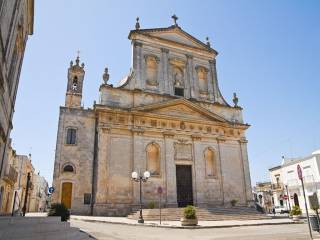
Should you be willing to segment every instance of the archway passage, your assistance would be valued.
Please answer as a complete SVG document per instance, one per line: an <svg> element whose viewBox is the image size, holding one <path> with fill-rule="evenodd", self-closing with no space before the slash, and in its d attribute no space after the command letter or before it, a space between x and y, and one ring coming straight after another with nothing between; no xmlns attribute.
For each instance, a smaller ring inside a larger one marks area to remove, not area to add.
<svg viewBox="0 0 320 240"><path fill-rule="evenodd" d="M299 206L299 203L298 196L295 192L294 195L294 202L295 206Z"/></svg>
<svg viewBox="0 0 320 240"><path fill-rule="evenodd" d="M72 183L68 182L66 182L62 184L62 188L61 203L63 204L69 209L71 208L72 198Z"/></svg>

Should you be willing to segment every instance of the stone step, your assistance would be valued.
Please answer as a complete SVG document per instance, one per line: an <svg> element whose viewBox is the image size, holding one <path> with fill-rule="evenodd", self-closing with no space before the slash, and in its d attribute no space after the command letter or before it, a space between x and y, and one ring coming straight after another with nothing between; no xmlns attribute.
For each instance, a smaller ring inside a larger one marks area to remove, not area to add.
<svg viewBox="0 0 320 240"><path fill-rule="evenodd" d="M196 207L196 214L199 220L205 221L228 220L251 220L266 219L271 218L261 213L252 208L238 207L232 207L228 208L224 207L218 208L217 207L213 208L200 208ZM183 215L183 208L165 208L161 210L162 220L179 220ZM159 209L143 209L143 215L145 220L159 220ZM128 219L139 219L139 210L128 215Z"/></svg>

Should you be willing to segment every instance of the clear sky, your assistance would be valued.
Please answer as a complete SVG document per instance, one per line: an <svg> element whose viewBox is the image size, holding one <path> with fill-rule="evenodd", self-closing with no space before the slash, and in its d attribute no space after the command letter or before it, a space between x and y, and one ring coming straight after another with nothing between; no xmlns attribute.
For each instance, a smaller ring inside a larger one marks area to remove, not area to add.
<svg viewBox="0 0 320 240"><path fill-rule="evenodd" d="M166 27L172 24L171 16L175 13L179 17L178 23L184 30L203 41L209 36L212 45L219 53L217 60L218 80L223 96L231 103L233 92L237 92L246 122L252 125L247 132L249 157L252 182L268 180L268 168L281 163L281 155L288 157L305 156L320 147L320 113L319 109L320 69L320 1L271 0L175 1L170 0L154 1L148 0L142 1L64 0L46 1L36 0L34 34L28 40L18 93L14 118L13 145L18 154L27 154L31 151L35 168L51 183L53 170L58 119L59 106L64 104L69 62L75 58L77 50L81 51L80 56L85 65L86 73L83 94L83 101L86 108L92 106L94 100L98 100L98 89L102 81L103 68L109 67L111 82L115 83L129 72L131 61L131 53L130 42L127 37L130 30L134 28L136 16L140 17L141 28Z"/></svg>

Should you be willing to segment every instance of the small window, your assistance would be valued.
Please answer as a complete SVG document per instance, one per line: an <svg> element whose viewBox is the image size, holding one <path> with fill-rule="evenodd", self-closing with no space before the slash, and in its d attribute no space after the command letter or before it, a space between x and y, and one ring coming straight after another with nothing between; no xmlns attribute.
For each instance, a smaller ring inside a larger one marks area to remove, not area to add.
<svg viewBox="0 0 320 240"><path fill-rule="evenodd" d="M70 128L68 129L67 130L67 135L66 144L72 144L70 145L76 144L76 129Z"/></svg>
<svg viewBox="0 0 320 240"><path fill-rule="evenodd" d="M177 88L176 86L175 91L175 95L178 96L182 96L183 98L184 94L184 89L182 88Z"/></svg>
<svg viewBox="0 0 320 240"><path fill-rule="evenodd" d="M84 204L87 205L91 204L91 194L89 193L85 193L84 196Z"/></svg>
<svg viewBox="0 0 320 240"><path fill-rule="evenodd" d="M67 166L64 166L63 171L66 172L74 172L74 170L73 166L69 165L65 165Z"/></svg>

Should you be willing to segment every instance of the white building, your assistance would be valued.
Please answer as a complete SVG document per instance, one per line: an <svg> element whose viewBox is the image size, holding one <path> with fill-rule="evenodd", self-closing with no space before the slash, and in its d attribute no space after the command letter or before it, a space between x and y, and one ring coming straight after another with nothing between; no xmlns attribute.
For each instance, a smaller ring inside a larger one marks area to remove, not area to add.
<svg viewBox="0 0 320 240"><path fill-rule="evenodd" d="M319 200L320 194L320 150L317 150L309 156L301 158L283 158L282 164L273 168L269 169L272 186L273 194L273 202L274 206L282 206L290 208L295 205L299 205L303 212L305 209L305 202L304 200L301 182L298 177L297 168L299 164L302 170L304 183L305 187L305 192L307 200L307 205L309 209L311 209L309 197L315 194Z"/></svg>

